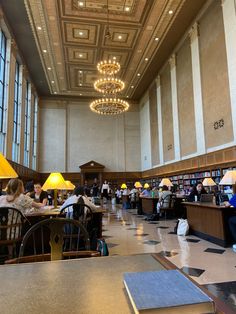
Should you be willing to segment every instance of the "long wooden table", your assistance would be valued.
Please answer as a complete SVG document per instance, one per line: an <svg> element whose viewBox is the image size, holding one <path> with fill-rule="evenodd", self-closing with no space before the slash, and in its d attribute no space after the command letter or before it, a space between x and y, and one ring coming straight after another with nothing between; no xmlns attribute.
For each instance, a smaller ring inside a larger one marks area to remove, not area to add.
<svg viewBox="0 0 236 314"><path fill-rule="evenodd" d="M183 202L187 210L187 217L191 230L191 232L199 237L219 245L225 247L229 245L233 241L229 230L228 221L229 217L236 214L236 209L234 208L222 206L218 206L211 203L189 202Z"/></svg>
<svg viewBox="0 0 236 314"><path fill-rule="evenodd" d="M63 314L67 313L74 314L128 314L133 313L132 307L123 284L123 274L127 272L150 271L166 269L170 269L169 263L162 262L160 258L156 258L157 254L139 254L141 255L102 257L73 260L36 263L0 266L0 276L1 280L0 291L0 312L10 314L28 313L33 314L47 313L54 314ZM225 311L225 304L221 301L211 295L215 301L218 309L217 313L234 313L229 310Z"/></svg>
<svg viewBox="0 0 236 314"><path fill-rule="evenodd" d="M59 216L60 216L60 209L41 209L43 210L38 210L30 212L31 213L26 214L27 219L30 221L31 225L32 225L42 220L50 218L50 217L55 218ZM98 207L96 212L93 212L93 218L94 224L97 228L98 232L97 236L100 238L102 237L102 219L103 213L107 212L102 207Z"/></svg>
<svg viewBox="0 0 236 314"><path fill-rule="evenodd" d="M142 213L148 215L155 213L156 213L156 206L159 198L155 197L140 197L142 210Z"/></svg>

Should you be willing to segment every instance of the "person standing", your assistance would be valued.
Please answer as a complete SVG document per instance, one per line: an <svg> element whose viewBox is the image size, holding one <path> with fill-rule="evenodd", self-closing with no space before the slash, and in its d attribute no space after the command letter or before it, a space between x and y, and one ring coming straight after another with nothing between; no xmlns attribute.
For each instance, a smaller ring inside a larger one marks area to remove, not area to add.
<svg viewBox="0 0 236 314"><path fill-rule="evenodd" d="M102 186L101 190L102 196L103 199L104 197L107 201L108 197L109 189L109 185L107 181L108 180L105 180Z"/></svg>
<svg viewBox="0 0 236 314"><path fill-rule="evenodd" d="M95 178L94 181L92 188L92 195L93 197L97 197L98 195L99 186L98 185L97 178Z"/></svg>

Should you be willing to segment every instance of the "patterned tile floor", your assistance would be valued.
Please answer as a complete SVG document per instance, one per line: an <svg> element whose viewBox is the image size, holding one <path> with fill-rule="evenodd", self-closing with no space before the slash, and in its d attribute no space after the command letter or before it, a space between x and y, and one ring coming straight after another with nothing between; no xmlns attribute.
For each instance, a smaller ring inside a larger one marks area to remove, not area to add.
<svg viewBox="0 0 236 314"><path fill-rule="evenodd" d="M231 248L224 248L212 243L191 235L185 237L174 234L173 231L176 224L176 220L161 220L155 223L151 223L144 220L145 216L136 215L136 210L122 210L120 206L106 204L108 212L104 216L103 220L104 230L103 234L109 247L110 255L129 255L141 253L160 253L178 267L184 271L200 284L206 286L211 292L225 301L236 311L236 255Z"/></svg>

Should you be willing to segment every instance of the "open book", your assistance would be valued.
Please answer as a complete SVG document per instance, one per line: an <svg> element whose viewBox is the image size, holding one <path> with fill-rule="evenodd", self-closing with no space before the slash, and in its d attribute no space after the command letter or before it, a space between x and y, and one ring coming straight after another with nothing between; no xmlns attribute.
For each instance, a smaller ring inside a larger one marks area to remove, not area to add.
<svg viewBox="0 0 236 314"><path fill-rule="evenodd" d="M130 273L124 273L124 283L129 297L135 312L136 313L153 313L174 314L179 313L192 314L215 313L215 308L213 300L179 271L177 270L163 270L159 271L154 271Z"/></svg>

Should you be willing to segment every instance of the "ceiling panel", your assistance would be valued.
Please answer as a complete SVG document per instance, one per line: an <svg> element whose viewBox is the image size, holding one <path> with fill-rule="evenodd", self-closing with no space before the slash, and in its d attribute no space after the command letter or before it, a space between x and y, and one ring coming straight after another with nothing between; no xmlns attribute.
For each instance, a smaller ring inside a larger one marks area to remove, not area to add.
<svg viewBox="0 0 236 314"><path fill-rule="evenodd" d="M55 94L63 96L84 97L92 98L98 96L93 87L93 82L99 77L96 66L98 62L105 58L114 58L121 63L121 71L117 74L126 82L126 87L121 97L127 97L137 101L155 78L158 70L169 57L178 41L183 35L193 19L205 3L205 0L90 0L16 0L8 1L0 0L4 11L18 43L27 41L26 45L20 45L23 57L27 58L27 63L36 87L41 95L51 96ZM108 27L112 38L107 39L105 35ZM33 47L32 51L28 47Z"/></svg>

